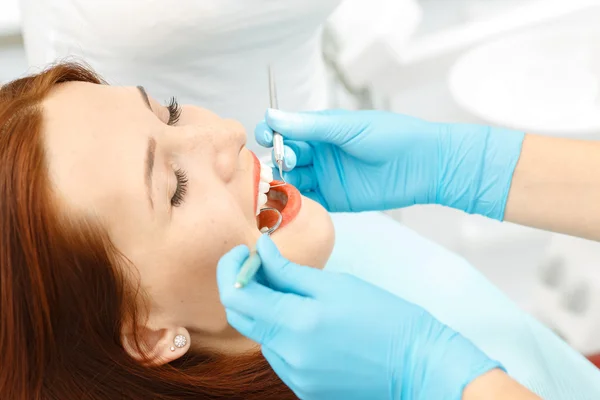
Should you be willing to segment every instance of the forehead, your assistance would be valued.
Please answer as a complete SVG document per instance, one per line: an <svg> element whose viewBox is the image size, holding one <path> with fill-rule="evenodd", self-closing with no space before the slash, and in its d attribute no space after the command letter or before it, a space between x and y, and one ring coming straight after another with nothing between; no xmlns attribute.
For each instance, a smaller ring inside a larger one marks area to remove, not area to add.
<svg viewBox="0 0 600 400"><path fill-rule="evenodd" d="M162 126L145 104L136 88L114 87L76 82L71 82L57 86L43 104L44 123L43 136L47 156L49 175L58 196L71 207L103 217L110 216L118 218L119 211L129 213L131 207L121 203L142 194L144 160L146 147L149 137L158 133Z"/></svg>

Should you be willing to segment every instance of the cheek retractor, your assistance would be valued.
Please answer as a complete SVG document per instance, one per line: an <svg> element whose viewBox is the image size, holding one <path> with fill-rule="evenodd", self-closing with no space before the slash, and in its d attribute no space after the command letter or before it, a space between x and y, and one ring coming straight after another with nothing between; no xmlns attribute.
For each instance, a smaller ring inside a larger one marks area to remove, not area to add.
<svg viewBox="0 0 600 400"><path fill-rule="evenodd" d="M235 288L242 288L248 284L256 274L262 262L255 246L250 252L249 257L244 262L236 278ZM260 210L259 214L266 212L273 212L278 214L278 218L275 224L271 227L265 230L264 234L270 235L277 229L278 229L282 222L282 216L278 209L272 208L264 208ZM262 233L264 228L260 229Z"/></svg>

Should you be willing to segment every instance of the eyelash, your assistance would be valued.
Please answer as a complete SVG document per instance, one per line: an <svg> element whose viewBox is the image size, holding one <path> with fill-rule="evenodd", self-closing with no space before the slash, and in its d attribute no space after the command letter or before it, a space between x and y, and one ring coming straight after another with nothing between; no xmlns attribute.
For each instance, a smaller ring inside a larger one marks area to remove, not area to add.
<svg viewBox="0 0 600 400"><path fill-rule="evenodd" d="M169 119L167 124L171 126L172 125L176 125L178 122L180 118L182 110L176 98L177 97L172 97L170 100L168 105L166 106L168 110L169 114Z"/></svg>
<svg viewBox="0 0 600 400"><path fill-rule="evenodd" d="M185 195L187 191L187 186L188 182L187 175L182 169L175 170L175 175L177 180L177 184L175 192L171 199L171 204L174 208L180 206L183 202Z"/></svg>
<svg viewBox="0 0 600 400"><path fill-rule="evenodd" d="M171 204L174 208L180 206L183 202L185 195L187 191L187 186L188 182L187 175L185 171L181 169L175 170L175 174L177 182L176 190L171 199ZM176 97L172 97L166 107L169 113L169 119L167 124L170 126L176 125L179 121L182 111Z"/></svg>

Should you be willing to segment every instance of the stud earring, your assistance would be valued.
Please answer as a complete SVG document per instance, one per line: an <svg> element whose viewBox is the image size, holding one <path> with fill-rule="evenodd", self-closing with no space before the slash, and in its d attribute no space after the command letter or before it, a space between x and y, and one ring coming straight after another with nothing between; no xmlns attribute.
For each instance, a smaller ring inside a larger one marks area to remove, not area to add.
<svg viewBox="0 0 600 400"><path fill-rule="evenodd" d="M187 343L187 339L186 336L179 334L180 335L176 335L173 341L174 345L175 346L171 346L170 349L171 351L175 351L175 348L181 348L185 347Z"/></svg>

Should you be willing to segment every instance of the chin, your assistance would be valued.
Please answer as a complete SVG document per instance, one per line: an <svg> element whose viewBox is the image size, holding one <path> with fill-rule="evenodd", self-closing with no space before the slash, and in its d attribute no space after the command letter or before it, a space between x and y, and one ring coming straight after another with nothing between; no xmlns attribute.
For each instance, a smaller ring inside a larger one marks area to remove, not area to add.
<svg viewBox="0 0 600 400"><path fill-rule="evenodd" d="M335 234L333 224L328 212L319 204L309 198L302 196L301 198L302 204L298 215L287 225L274 233L272 238L285 258L295 263L321 269L325 266L332 252L335 239Z"/></svg>

